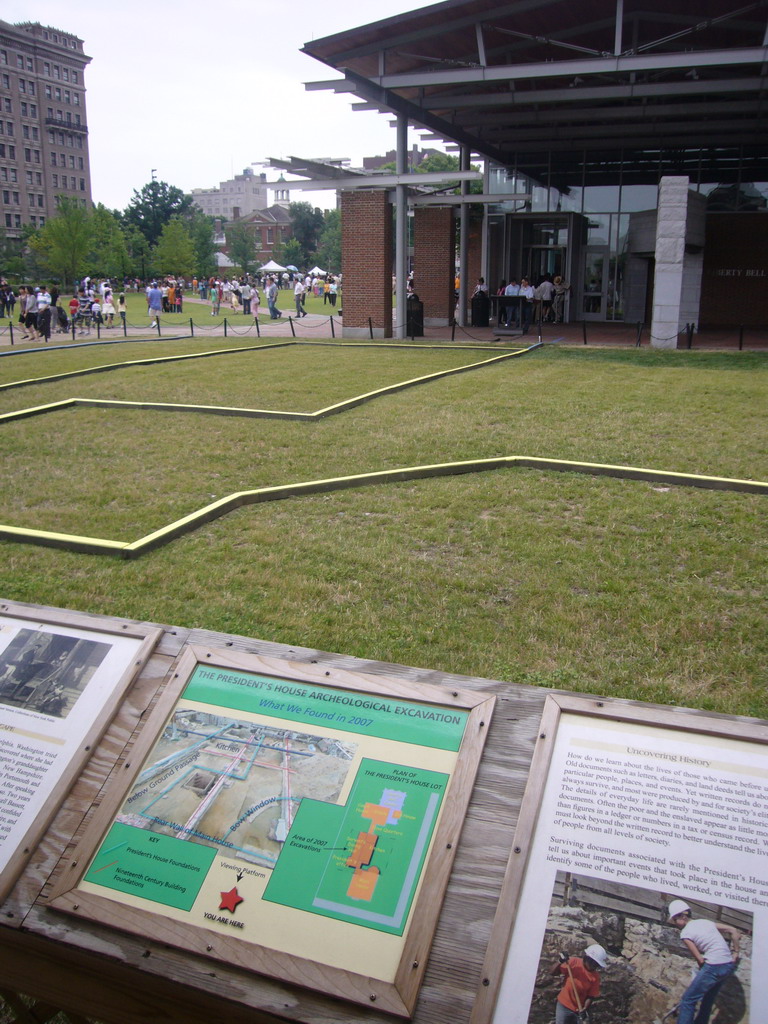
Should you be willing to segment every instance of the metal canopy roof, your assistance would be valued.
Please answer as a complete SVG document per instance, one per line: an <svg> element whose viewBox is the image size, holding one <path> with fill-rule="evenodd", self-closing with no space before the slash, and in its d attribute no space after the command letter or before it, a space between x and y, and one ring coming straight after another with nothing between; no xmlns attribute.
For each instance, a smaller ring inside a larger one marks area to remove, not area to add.
<svg viewBox="0 0 768 1024"><path fill-rule="evenodd" d="M485 0L451 0L305 44L303 51L344 74L344 78L307 86L354 93L365 108L404 114L413 125L429 129L440 138L469 146L474 152L559 187L586 184L617 183L621 162L623 183L656 182L660 174L688 174L706 181L734 182L743 181L767 181L766 122L768 98L768 0L746 3L723 0L518 0L509 4Z"/></svg>

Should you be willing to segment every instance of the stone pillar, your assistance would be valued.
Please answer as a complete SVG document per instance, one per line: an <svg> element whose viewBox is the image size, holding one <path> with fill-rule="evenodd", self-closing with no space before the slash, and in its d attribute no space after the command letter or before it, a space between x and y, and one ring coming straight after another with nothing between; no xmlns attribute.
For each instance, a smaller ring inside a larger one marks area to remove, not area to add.
<svg viewBox="0 0 768 1024"><path fill-rule="evenodd" d="M414 213L414 272L415 290L424 306L424 326L448 326L452 321L455 307L454 290L455 266L455 223L451 207L416 207Z"/></svg>
<svg viewBox="0 0 768 1024"><path fill-rule="evenodd" d="M343 296L342 337L357 338L370 338L369 317L372 323L374 338L392 338L392 292L393 250L392 211L385 189L373 190L343 190L341 199Z"/></svg>
<svg viewBox="0 0 768 1024"><path fill-rule="evenodd" d="M686 232L688 213L688 196L689 180L687 176L667 176L660 179L655 249L656 253L652 322L651 327L651 346L657 348L676 348L680 331L684 325L681 321L681 305L683 286Z"/></svg>

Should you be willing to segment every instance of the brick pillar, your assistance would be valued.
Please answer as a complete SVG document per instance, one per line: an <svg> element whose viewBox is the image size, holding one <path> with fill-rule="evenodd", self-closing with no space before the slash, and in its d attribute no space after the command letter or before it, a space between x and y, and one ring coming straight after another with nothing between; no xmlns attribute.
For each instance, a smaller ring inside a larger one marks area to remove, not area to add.
<svg viewBox="0 0 768 1024"><path fill-rule="evenodd" d="M454 289L455 267L455 223L451 207L416 207L414 215L414 272L415 290L424 306L424 322L426 326L448 326L452 321L455 308Z"/></svg>
<svg viewBox="0 0 768 1024"><path fill-rule="evenodd" d="M385 190L344 190L341 195L343 305L343 321L342 336L352 338L369 338L369 317L372 322L373 336L377 338L392 338L393 308L392 276L393 272L393 246L392 209Z"/></svg>

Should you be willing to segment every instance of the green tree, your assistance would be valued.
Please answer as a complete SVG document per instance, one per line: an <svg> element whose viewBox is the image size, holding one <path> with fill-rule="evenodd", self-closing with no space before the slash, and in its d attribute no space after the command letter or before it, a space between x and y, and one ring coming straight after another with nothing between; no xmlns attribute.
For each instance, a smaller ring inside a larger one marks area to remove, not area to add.
<svg viewBox="0 0 768 1024"><path fill-rule="evenodd" d="M214 219L193 206L184 217L185 222L194 246L196 273L203 278L209 278L217 272L216 247L214 240Z"/></svg>
<svg viewBox="0 0 768 1024"><path fill-rule="evenodd" d="M172 217L162 230L154 255L155 266L160 273L166 275L179 275L190 276L195 273L195 254L193 242L186 227L179 217Z"/></svg>
<svg viewBox="0 0 768 1024"><path fill-rule="evenodd" d="M165 182L152 180L140 190L134 190L133 196L123 215L125 221L137 227L145 237L150 245L157 245L163 229L169 222L173 216L186 214L193 205L192 198L184 194L180 189Z"/></svg>
<svg viewBox="0 0 768 1024"><path fill-rule="evenodd" d="M339 273L341 269L341 256L342 252L341 245L341 215L339 209L325 211L325 222L320 237L318 251L318 261L323 268L333 273Z"/></svg>
<svg viewBox="0 0 768 1024"><path fill-rule="evenodd" d="M298 241L304 252L306 259L312 260L317 250L319 237L324 225L323 211L319 208L313 208L309 202L297 202L289 205L293 237Z"/></svg>
<svg viewBox="0 0 768 1024"><path fill-rule="evenodd" d="M134 225L126 224L122 227L127 249L128 261L128 274L138 277L145 281L154 274L154 255L153 250L142 233Z"/></svg>
<svg viewBox="0 0 768 1024"><path fill-rule="evenodd" d="M289 238L283 245L281 262L286 266L292 265L304 270L308 266L307 257L297 238Z"/></svg>
<svg viewBox="0 0 768 1024"><path fill-rule="evenodd" d="M91 216L92 238L89 265L93 272L111 278L121 278L129 273L130 260L124 233L115 214L102 204L97 204L93 209Z"/></svg>
<svg viewBox="0 0 768 1024"><path fill-rule="evenodd" d="M86 272L92 243L92 219L90 213L75 199L59 195L56 213L29 241L30 246L47 272L58 278L64 288L71 287L75 280Z"/></svg>
<svg viewBox="0 0 768 1024"><path fill-rule="evenodd" d="M229 257L234 264L239 267L244 275L249 274L256 264L256 254L252 229L245 222L237 220L227 227L225 232L229 253Z"/></svg>

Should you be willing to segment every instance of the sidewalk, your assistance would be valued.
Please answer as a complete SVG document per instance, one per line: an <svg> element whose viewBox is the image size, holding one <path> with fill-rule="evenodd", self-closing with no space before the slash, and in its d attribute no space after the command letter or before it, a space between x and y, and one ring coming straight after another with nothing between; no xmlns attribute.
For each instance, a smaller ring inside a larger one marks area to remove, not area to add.
<svg viewBox="0 0 768 1024"><path fill-rule="evenodd" d="M206 337L231 338L234 344L295 337L307 340L342 340L343 320L337 315L310 313L299 321L287 314L279 321L260 321L257 329L252 317L229 312L229 316L216 317L211 324L190 324L190 318L183 314L167 314L160 317L160 332L146 324L128 324L126 336L120 323L110 329L102 326L99 332L94 326L89 334L53 334L49 343L21 341L23 330L14 323L12 345L8 319L0 319L0 351L11 349L35 350L41 348L90 343L153 340L201 339ZM547 344L594 347L636 347L638 340L638 324L589 322L553 325L549 323L541 325L540 341ZM540 339L537 326L533 325L527 335L496 338L493 327L425 327L423 336L414 340L422 342L493 345L502 348L531 344ZM768 351L768 329L732 327L693 333L691 349L738 351L740 346L746 351ZM640 347L650 347L650 332L646 325L639 332ZM683 332L678 339L677 349L688 349L688 336ZM412 339L404 338L401 343Z"/></svg>

